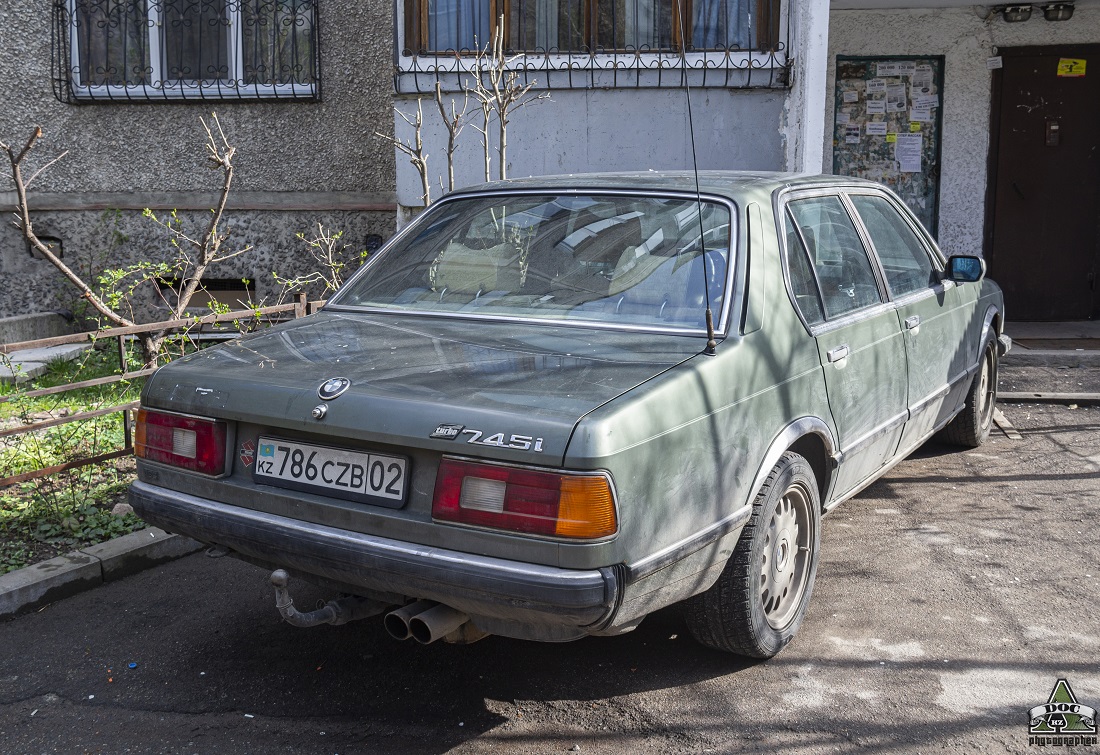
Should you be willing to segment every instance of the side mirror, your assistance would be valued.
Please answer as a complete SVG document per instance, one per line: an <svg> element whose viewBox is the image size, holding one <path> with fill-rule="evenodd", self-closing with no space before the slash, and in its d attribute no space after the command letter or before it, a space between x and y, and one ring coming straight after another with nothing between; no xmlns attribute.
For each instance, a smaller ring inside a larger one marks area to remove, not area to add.
<svg viewBox="0 0 1100 755"><path fill-rule="evenodd" d="M978 282L986 275L986 265L983 258L975 256L959 255L949 257L946 277L957 282Z"/></svg>

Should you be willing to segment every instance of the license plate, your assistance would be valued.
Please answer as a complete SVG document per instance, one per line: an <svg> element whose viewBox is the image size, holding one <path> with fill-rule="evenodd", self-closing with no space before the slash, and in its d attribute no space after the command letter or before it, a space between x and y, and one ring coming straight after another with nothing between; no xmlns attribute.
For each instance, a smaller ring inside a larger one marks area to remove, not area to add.
<svg viewBox="0 0 1100 755"><path fill-rule="evenodd" d="M351 451L270 438L260 437L253 475L254 481L285 488L317 493L349 500L396 508L404 505L409 461L402 457L366 452Z"/></svg>

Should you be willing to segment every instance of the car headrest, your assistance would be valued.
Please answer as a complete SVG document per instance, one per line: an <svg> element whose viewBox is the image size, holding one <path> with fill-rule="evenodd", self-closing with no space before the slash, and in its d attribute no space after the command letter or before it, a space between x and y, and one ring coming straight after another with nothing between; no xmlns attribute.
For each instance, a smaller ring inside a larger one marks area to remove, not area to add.
<svg viewBox="0 0 1100 755"><path fill-rule="evenodd" d="M520 275L519 252L507 242L485 249L472 249L457 242L451 242L442 254L437 267L435 279L436 290L454 293L476 294L480 292L499 291L516 291L520 285Z"/></svg>

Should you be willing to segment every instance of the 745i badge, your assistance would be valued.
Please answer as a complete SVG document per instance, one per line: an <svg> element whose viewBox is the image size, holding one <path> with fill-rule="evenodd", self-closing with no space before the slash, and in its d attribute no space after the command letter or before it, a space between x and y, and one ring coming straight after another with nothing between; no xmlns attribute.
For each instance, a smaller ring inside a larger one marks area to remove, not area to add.
<svg viewBox="0 0 1100 755"><path fill-rule="evenodd" d="M460 424L441 424L428 436L431 438L453 440L463 435L469 435L467 443L472 444L522 450L529 450L542 453L544 438L515 434L506 437L504 433L498 433L487 435L482 431L468 428Z"/></svg>

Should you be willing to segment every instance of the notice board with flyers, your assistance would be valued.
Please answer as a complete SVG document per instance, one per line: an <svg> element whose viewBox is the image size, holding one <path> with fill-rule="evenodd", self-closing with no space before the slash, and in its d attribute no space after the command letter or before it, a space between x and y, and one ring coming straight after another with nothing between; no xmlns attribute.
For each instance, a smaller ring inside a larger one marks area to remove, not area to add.
<svg viewBox="0 0 1100 755"><path fill-rule="evenodd" d="M833 173L868 179L887 185L900 196L933 236L937 236L942 122L943 56L886 56L864 57L837 56L834 101L833 148Z"/></svg>

